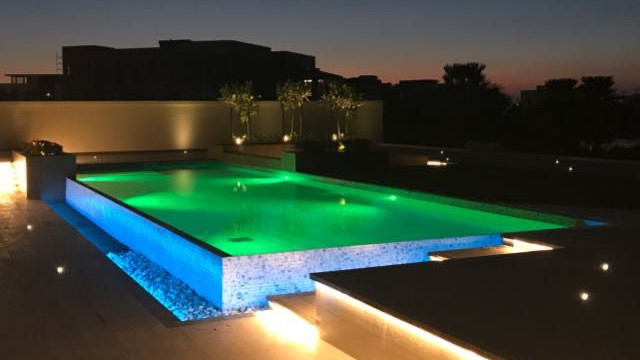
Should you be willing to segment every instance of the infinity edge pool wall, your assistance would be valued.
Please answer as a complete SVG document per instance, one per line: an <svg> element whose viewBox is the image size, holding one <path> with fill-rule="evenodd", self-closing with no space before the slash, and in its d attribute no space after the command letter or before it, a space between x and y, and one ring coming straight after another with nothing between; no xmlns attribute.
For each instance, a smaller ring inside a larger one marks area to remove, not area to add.
<svg viewBox="0 0 640 360"><path fill-rule="evenodd" d="M133 250L142 254L184 282L196 292L223 310L236 309L244 307L263 307L267 305L267 296L309 291L314 290L314 283L309 277L310 273L402 264L428 261L428 253L433 251L501 245L503 241L500 234L361 245L233 257L135 210L121 202L72 179L66 179L66 201L72 207L117 240Z"/></svg>

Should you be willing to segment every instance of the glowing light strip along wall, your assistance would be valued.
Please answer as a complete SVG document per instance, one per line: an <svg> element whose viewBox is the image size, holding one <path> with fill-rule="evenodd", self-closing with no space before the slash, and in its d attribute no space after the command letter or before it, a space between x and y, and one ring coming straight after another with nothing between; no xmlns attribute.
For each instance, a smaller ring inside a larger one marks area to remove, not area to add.
<svg viewBox="0 0 640 360"><path fill-rule="evenodd" d="M459 359L470 360L489 360L489 358L484 357L470 350L464 348L440 337L426 330L411 324L380 310L322 283L316 282L316 289L318 296L327 296L339 301L347 303L350 306L355 307L374 317L378 318L389 325L396 327L407 333L418 337L430 344L438 347Z"/></svg>

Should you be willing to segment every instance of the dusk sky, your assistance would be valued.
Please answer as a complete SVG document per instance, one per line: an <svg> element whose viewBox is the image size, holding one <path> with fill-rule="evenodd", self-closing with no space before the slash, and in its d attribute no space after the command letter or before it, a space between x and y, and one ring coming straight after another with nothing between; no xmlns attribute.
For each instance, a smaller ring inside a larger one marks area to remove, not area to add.
<svg viewBox="0 0 640 360"><path fill-rule="evenodd" d="M579 77L585 75L614 75L619 90L640 92L640 3L636 0L541 0L533 1L499 0L471 1L451 0L338 1L282 0L277 1L131 0L96 1L92 0L24 0L2 2L2 19L0 23L0 73L22 72L55 73L55 55L61 46L94 44L121 47L156 47L158 39L234 39L268 46L276 50L289 50L316 55L318 68L346 76L374 74L386 81L396 82L400 79L441 78L444 63L476 61L486 63L488 77L513 95L523 88L531 88L551 77Z"/></svg>

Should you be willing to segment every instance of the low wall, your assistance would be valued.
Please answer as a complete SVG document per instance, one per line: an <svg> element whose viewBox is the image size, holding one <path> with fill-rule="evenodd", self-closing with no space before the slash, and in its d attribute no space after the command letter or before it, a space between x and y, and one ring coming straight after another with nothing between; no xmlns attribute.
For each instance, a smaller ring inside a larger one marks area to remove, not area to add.
<svg viewBox="0 0 640 360"><path fill-rule="evenodd" d="M438 334L430 332L402 320L378 308L363 302L334 288L329 284L318 283L315 297L316 315L319 320L318 325L321 339L356 359L379 360L393 359L402 360L426 359L457 360L461 359L476 360L496 359L496 357L482 354L480 350L461 343L455 344L449 339L445 340ZM498 309L500 304L495 304Z"/></svg>
<svg viewBox="0 0 640 360"><path fill-rule="evenodd" d="M378 146L390 152L390 164L398 166L425 166L428 159L444 160L448 158L451 162L463 164L470 164L478 166L529 169L534 169L546 171L558 171L569 172L569 166L572 173L583 173L596 174L600 176L625 177L640 178L640 161L613 160L549 155L542 154L520 153L504 151L489 151L407 145L403 144L379 144Z"/></svg>
<svg viewBox="0 0 640 360"><path fill-rule="evenodd" d="M244 125L240 124L235 113L231 119L228 105L218 101L25 101L21 102L0 102L0 150L18 149L25 142L35 139L46 139L61 143L68 152L142 151L147 150L192 149L204 148L211 150L219 143L230 143L230 132L244 133ZM280 141L283 132L283 119L280 103L276 101L259 101L260 112L252 121L252 133L255 139ZM351 135L378 141L382 141L382 101L367 101L350 124ZM305 137L314 138L327 138L334 130L335 123L331 118L328 110L317 101L305 104L303 125Z"/></svg>
<svg viewBox="0 0 640 360"><path fill-rule="evenodd" d="M363 245L309 250L223 258L223 303L225 307L232 308L247 306L263 307L267 305L267 296L313 291L316 287L310 277L310 273L333 271L412 263L428 261L430 252L437 251L503 245L502 236L497 235L470 236L464 237Z"/></svg>

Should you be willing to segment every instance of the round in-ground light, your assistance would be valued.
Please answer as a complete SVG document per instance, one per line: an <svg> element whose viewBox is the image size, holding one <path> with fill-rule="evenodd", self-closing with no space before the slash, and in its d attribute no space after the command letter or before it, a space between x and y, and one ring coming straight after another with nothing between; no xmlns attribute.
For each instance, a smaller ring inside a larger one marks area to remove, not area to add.
<svg viewBox="0 0 640 360"><path fill-rule="evenodd" d="M605 272L607 272L608 271L610 266L609 265L607 262L603 262L602 264L601 262L600 269Z"/></svg>
<svg viewBox="0 0 640 360"><path fill-rule="evenodd" d="M581 292L579 296L582 301L586 301L588 300L590 296L589 293L582 291L584 292Z"/></svg>

